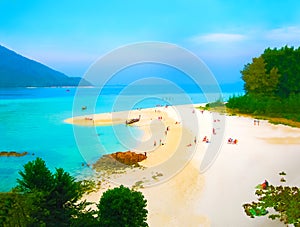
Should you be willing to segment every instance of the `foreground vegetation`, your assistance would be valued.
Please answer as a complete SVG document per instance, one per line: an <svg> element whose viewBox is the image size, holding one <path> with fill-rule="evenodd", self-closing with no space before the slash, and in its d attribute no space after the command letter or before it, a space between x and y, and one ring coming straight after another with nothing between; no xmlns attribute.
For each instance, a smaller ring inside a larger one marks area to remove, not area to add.
<svg viewBox="0 0 300 227"><path fill-rule="evenodd" d="M53 173L46 167L45 163L42 159L38 158L24 165L24 170L19 172L20 177L17 181L17 185L11 192L5 193L0 193L0 226L57 226L105 226L109 227L118 226L147 226L146 219L147 218L146 201L141 193L136 191L131 190L122 186L109 190L103 194L98 205L99 210L92 210L87 207L92 204L82 199L82 197L87 191L91 191L95 186L94 182L84 181L77 181L60 167Z"/></svg>
<svg viewBox="0 0 300 227"><path fill-rule="evenodd" d="M243 205L245 213L250 217L254 218L257 216L263 216L268 215L269 218L273 220L278 219L285 224L292 224L295 226L300 226L300 189L297 187L282 186L278 186L268 185L268 183L264 183L257 186L257 189L255 193L258 197L258 201L256 202L248 203ZM285 181L283 177L281 181ZM281 176L284 173L280 173Z"/></svg>

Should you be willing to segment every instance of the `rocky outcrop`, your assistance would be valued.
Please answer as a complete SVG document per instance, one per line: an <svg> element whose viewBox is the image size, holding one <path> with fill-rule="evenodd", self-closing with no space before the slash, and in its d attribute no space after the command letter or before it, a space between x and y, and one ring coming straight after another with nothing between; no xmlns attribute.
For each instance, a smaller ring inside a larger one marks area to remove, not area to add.
<svg viewBox="0 0 300 227"><path fill-rule="evenodd" d="M142 154L138 154L134 152L128 151L124 152L117 152L110 155L111 157L120 162L126 165L133 165L146 159L147 157L146 155Z"/></svg>
<svg viewBox="0 0 300 227"><path fill-rule="evenodd" d="M2 151L1 153L0 151L0 158L1 156L8 157L20 157L24 156L28 154L28 152L22 152L22 153L14 151L8 151L10 152L6 151Z"/></svg>
<svg viewBox="0 0 300 227"><path fill-rule="evenodd" d="M124 152L118 152L111 154L102 156L97 162L93 164L93 168L98 172L112 170L119 170L127 168L129 166L137 166L138 168L140 162L146 159L148 157L144 154L138 154L134 152L128 151Z"/></svg>

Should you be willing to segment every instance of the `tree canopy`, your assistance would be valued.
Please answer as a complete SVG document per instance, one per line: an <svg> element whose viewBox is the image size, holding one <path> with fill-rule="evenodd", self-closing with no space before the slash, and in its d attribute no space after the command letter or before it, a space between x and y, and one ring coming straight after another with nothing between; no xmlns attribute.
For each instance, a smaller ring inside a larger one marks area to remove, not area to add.
<svg viewBox="0 0 300 227"><path fill-rule="evenodd" d="M147 212L146 207L147 202L141 192L134 191L121 185L120 187L109 190L103 193L98 206L99 210L99 214L100 226L109 227L113 227L117 226L124 227L143 227L148 226L146 222L148 210Z"/></svg>
<svg viewBox="0 0 300 227"><path fill-rule="evenodd" d="M23 171L19 171L19 176L20 174L21 178L17 180L18 186L17 184L17 189L22 192L44 191L50 191L53 185L54 181L51 171L47 168L45 163L41 158L37 158L36 160L29 162L28 163L24 165L24 169Z"/></svg>
<svg viewBox="0 0 300 227"><path fill-rule="evenodd" d="M273 49L269 48L265 49L264 53L258 57L253 59L252 63L246 64L241 72L242 74L242 78L245 82L245 86L244 86L246 93L258 95L261 94L269 96L273 96L275 95L282 98L286 98L293 94L300 94L300 47L297 49L293 49L295 48L286 46L279 49L275 48Z"/></svg>
<svg viewBox="0 0 300 227"><path fill-rule="evenodd" d="M10 192L4 193L0 193L0 226L12 226L16 227L31 226L72 226L76 227L97 226L124 226L137 227L148 226L146 222L147 216L146 204L147 202L141 192L134 191L123 186L109 190L103 194L99 204L97 204L99 212L87 207L92 204L82 200L82 197L85 192L90 191L96 185L86 180L82 181L76 181L75 178L61 168L57 168L54 173L49 170L44 162L40 157L35 160L31 161L24 165L24 169L19 172L20 177L17 181L17 186Z"/></svg>
<svg viewBox="0 0 300 227"><path fill-rule="evenodd" d="M17 181L17 186L10 192L1 194L4 206L0 206L0 217L2 217L2 223L13 223L12 226L26 226L34 224L38 224L40 226L73 226L74 218L83 217L85 213L85 210L87 203L80 200L85 191L85 189L81 182L76 182L74 177L60 168L56 169L55 173L52 174L50 170L47 168L45 163L40 157L35 160L31 161L24 165L24 169L19 172L20 177ZM20 221L16 222L15 216L19 216ZM8 216L3 214L10 214Z"/></svg>
<svg viewBox="0 0 300 227"><path fill-rule="evenodd" d="M275 48L273 49L267 48L261 56L265 60L266 64L266 70L268 73L275 67L277 68L279 73L281 76L279 80L277 94L280 97L286 98L292 94L299 94L300 92L300 47L296 48L292 47L285 46L279 49Z"/></svg>
<svg viewBox="0 0 300 227"><path fill-rule="evenodd" d="M277 89L278 84L280 76L276 67L273 67L270 71L270 73L267 73L266 64L263 58L261 56L257 58L253 58L253 62L251 64L247 64L241 72L243 76L242 77L245 82L245 86L244 87L246 92L251 94L260 95L266 95L270 96L274 95Z"/></svg>
<svg viewBox="0 0 300 227"><path fill-rule="evenodd" d="M300 47L296 49L286 46L279 49L274 48L274 49L267 48L259 57L253 58L252 62L245 65L241 72L244 83L245 95L237 97L231 97L226 105L226 107L241 113L253 114L260 117L283 118L293 122L300 122L300 63Z"/></svg>

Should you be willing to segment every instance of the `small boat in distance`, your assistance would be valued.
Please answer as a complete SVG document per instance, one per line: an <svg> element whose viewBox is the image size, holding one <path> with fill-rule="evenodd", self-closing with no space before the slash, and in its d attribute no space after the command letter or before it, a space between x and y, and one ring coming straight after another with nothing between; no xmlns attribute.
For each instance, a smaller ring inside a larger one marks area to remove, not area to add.
<svg viewBox="0 0 300 227"><path fill-rule="evenodd" d="M137 118L133 118L135 119L126 120L125 124L126 122L126 125L129 125L137 122L141 119Z"/></svg>

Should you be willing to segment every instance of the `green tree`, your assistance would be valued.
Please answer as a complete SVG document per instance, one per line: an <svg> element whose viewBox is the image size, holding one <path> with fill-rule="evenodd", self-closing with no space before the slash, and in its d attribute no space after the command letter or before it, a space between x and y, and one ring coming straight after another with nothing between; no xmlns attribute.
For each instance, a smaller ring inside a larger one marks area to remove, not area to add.
<svg viewBox="0 0 300 227"><path fill-rule="evenodd" d="M50 219L48 222L53 224L58 223L62 226L70 226L72 221L72 216L76 214L78 205L77 203L84 193L81 186L81 182L76 182L74 177L70 176L70 174L66 172L61 168L57 168L53 176L53 186L50 192L46 194L47 202L47 207L50 213L49 217Z"/></svg>
<svg viewBox="0 0 300 227"><path fill-rule="evenodd" d="M33 204L33 201L36 199L32 196L18 193L11 191L13 192L6 192L0 193L0 226L12 226L16 227L21 226L31 226L34 224L41 224L43 223L38 223L38 220L32 215L31 215L36 208Z"/></svg>
<svg viewBox="0 0 300 227"><path fill-rule="evenodd" d="M21 178L17 180L16 192L24 196L24 199L32 203L32 209L27 210L27 216L34 217L38 223L47 225L48 226L72 226L75 221L77 223L81 221L74 219L86 219L86 215L92 218L94 217L88 213L85 209L88 204L86 201L80 201L85 191L85 188L89 186L89 184L75 181L75 178L61 168L56 169L55 173L53 175L49 170L42 159L39 158L24 165L24 170L19 172ZM28 200L32 198L35 200ZM95 220L91 220L92 223Z"/></svg>
<svg viewBox="0 0 300 227"><path fill-rule="evenodd" d="M258 117L272 117L271 121L288 124L296 127L300 121L300 63L300 47L296 49L286 46L279 49L275 48L273 49L267 48L261 56L253 59L252 63L247 64L241 72L242 74L242 78L245 82L244 87L246 94L239 97L231 97L226 105L230 109L235 112L252 114Z"/></svg>
<svg viewBox="0 0 300 227"><path fill-rule="evenodd" d="M121 185L120 187L109 190L103 193L103 194L98 205L99 211L98 215L100 226L109 227L113 227L117 226L122 227L144 227L149 225L146 222L148 210L147 212L146 207L147 202L141 192L134 191Z"/></svg>
<svg viewBox="0 0 300 227"><path fill-rule="evenodd" d="M256 216L268 215L268 209L273 208L276 213L269 213L268 217L272 219L278 219L282 222L286 224L292 224L295 226L300 226L300 189L297 187L280 186L276 186L270 185L263 189L257 189L255 193L258 197L258 202L254 202L243 205L246 214L252 218Z"/></svg>
<svg viewBox="0 0 300 227"><path fill-rule="evenodd" d="M241 72L242 74L242 78L245 82L244 88L246 92L246 93L256 95L265 95L272 96L275 94L278 84L280 75L279 75L277 67L273 67L270 72L271 73L267 73L266 67L266 63L265 63L263 58L261 57L257 57L259 58L253 58L253 60L251 64L247 64Z"/></svg>
<svg viewBox="0 0 300 227"><path fill-rule="evenodd" d="M53 186L53 180L54 180L51 172L46 166L45 162L41 158L37 158L36 160L28 162L28 163L24 165L24 170L19 172L20 177L21 175L21 179L17 179L17 189L22 192L43 191L47 192L51 190Z"/></svg>
<svg viewBox="0 0 300 227"><path fill-rule="evenodd" d="M291 94L295 94L300 93L300 64L299 66L300 58L300 48L296 49L292 47L285 46L279 49L275 48L273 49L267 48L261 56L263 57L266 63L266 69L268 74L272 68L276 67L281 76L278 86L277 94L282 98L287 98Z"/></svg>

